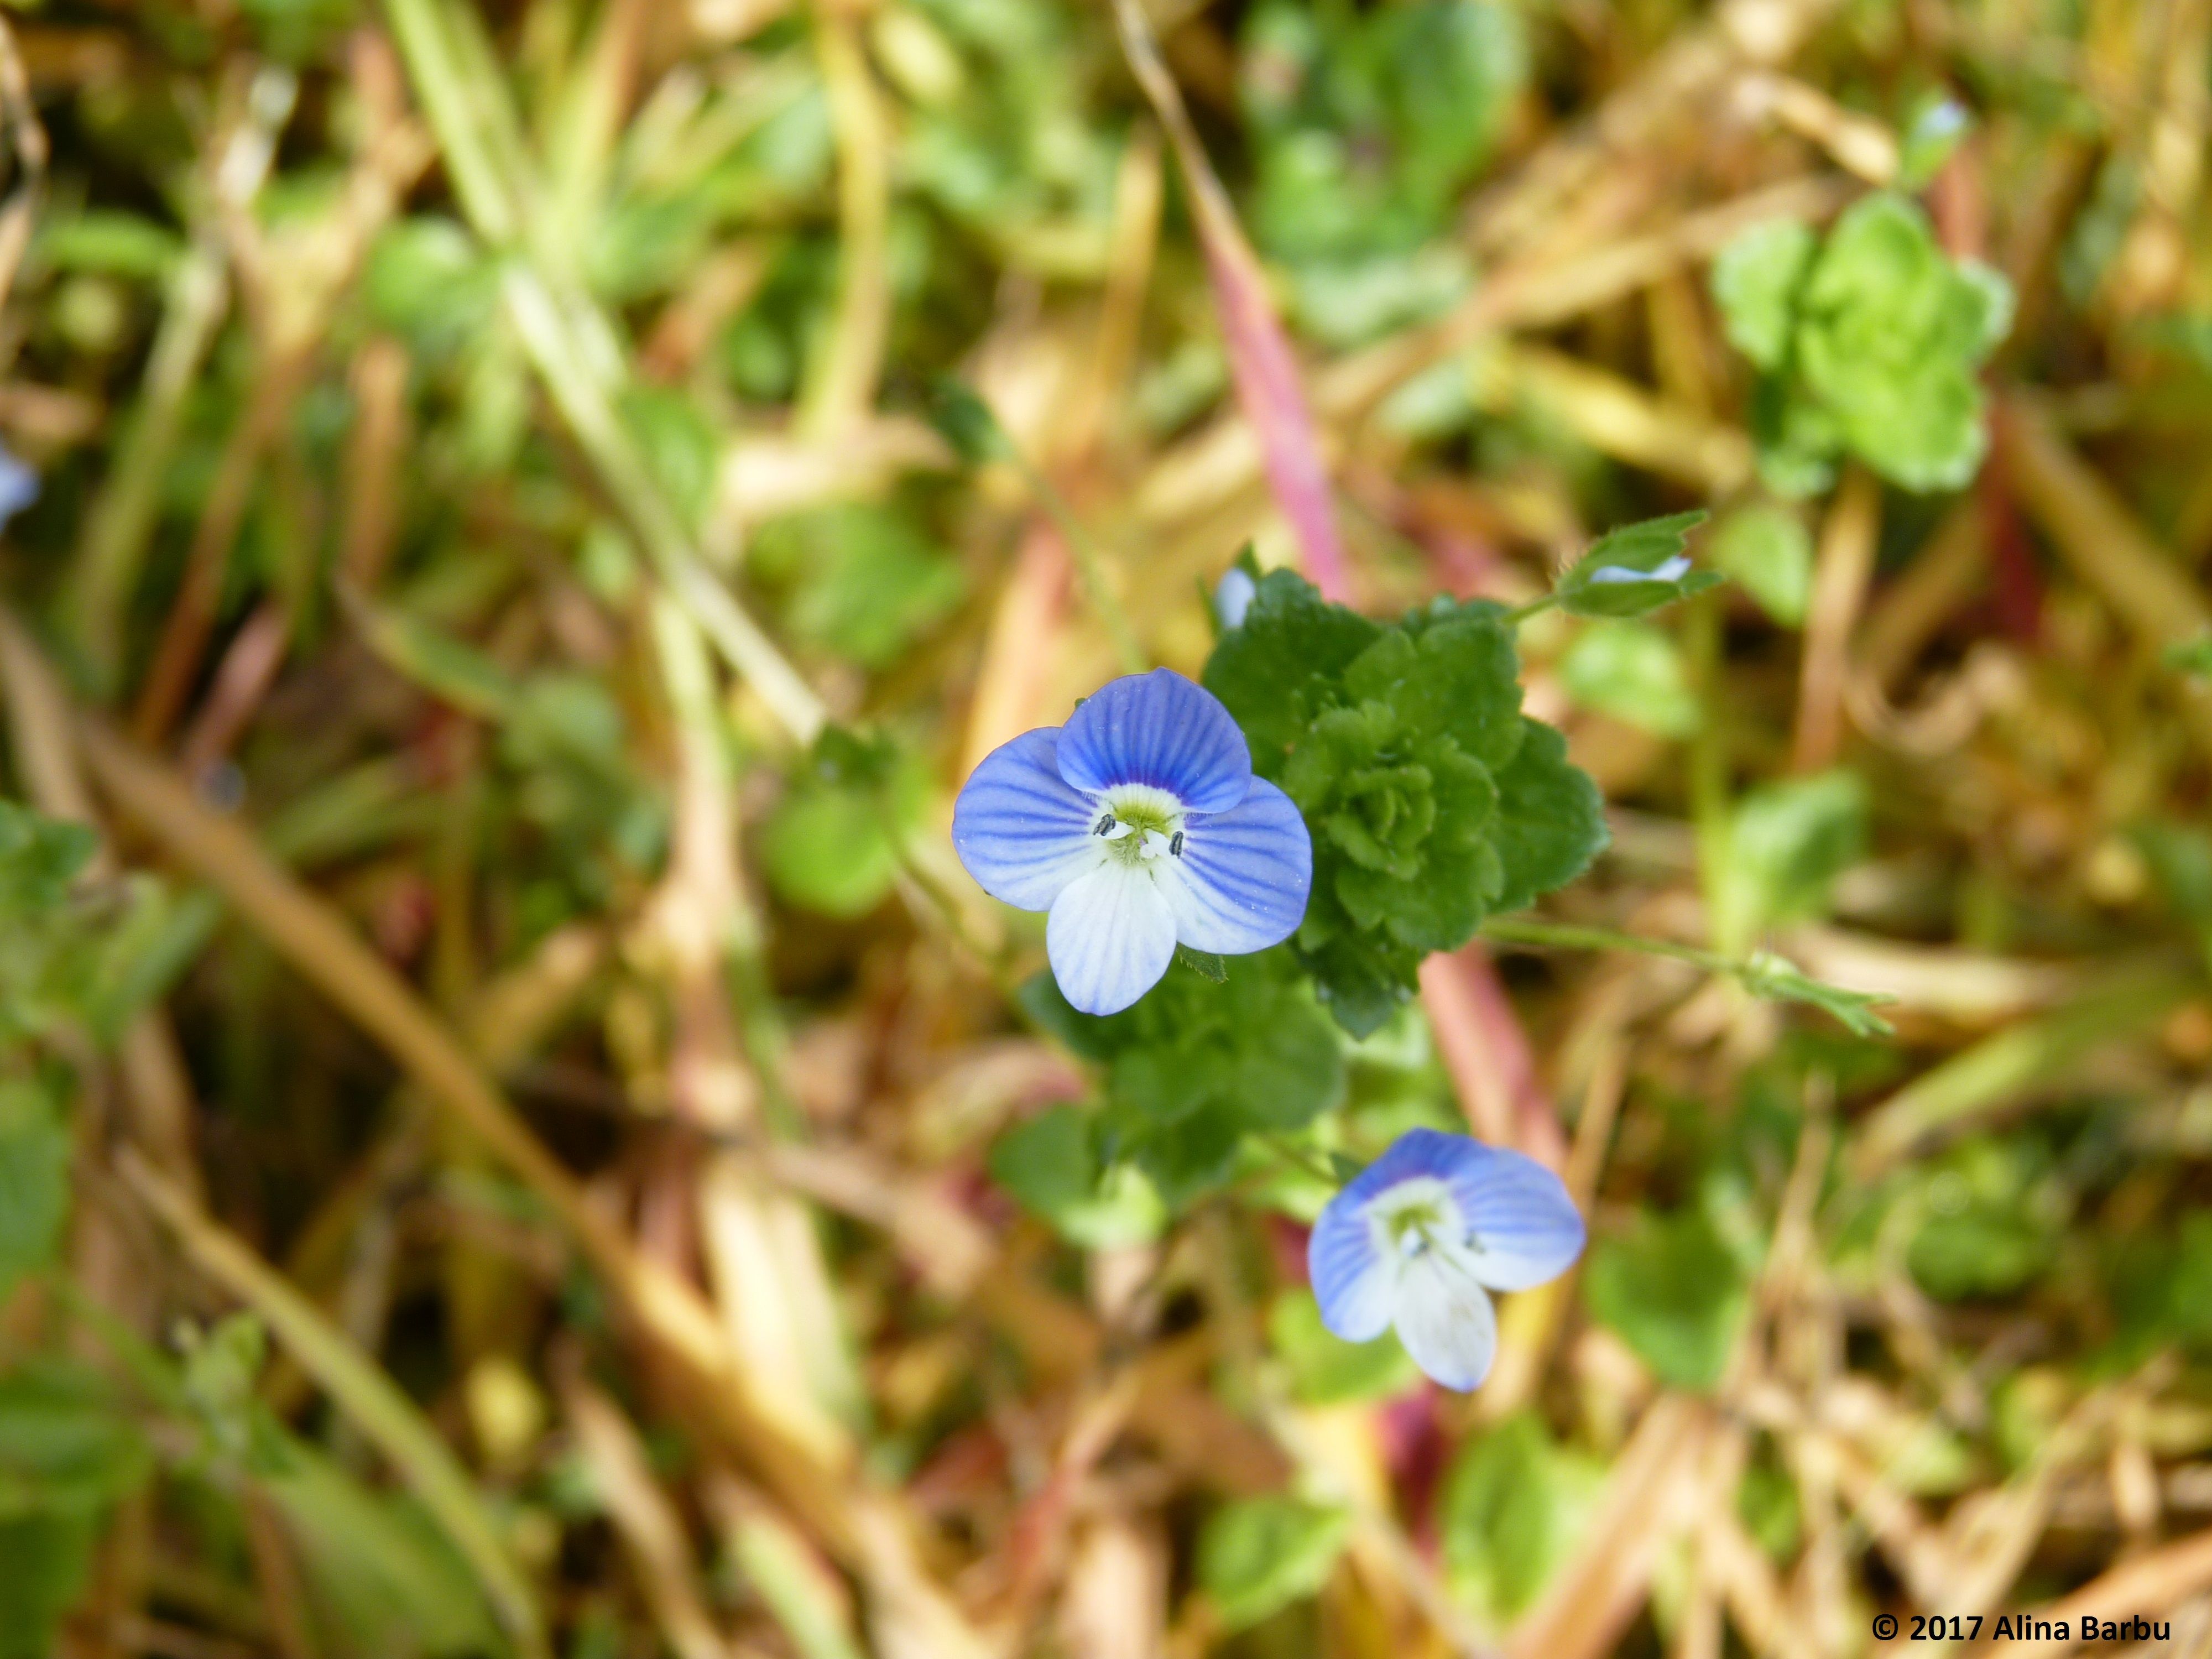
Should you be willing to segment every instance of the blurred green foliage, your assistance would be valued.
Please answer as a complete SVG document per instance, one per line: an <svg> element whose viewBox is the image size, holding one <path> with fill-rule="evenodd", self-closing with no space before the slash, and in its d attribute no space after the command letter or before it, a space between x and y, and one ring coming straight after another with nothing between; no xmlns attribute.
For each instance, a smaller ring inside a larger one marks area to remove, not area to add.
<svg viewBox="0 0 2212 1659"><path fill-rule="evenodd" d="M1499 1630L1531 1606L1574 1551L1601 1487L1603 1469L1599 1461L1558 1443L1540 1415L1522 1410L1466 1441L1448 1472L1438 1510L1444 1566L1454 1594L1488 1627Z"/></svg>
<svg viewBox="0 0 2212 1659"><path fill-rule="evenodd" d="M1347 1510L1279 1494L1227 1503L1208 1517L1197 1547L1197 1577L1224 1626L1232 1630L1254 1625L1318 1589L1330 1572L1349 1535L1352 1517Z"/></svg>
<svg viewBox="0 0 2212 1659"><path fill-rule="evenodd" d="M1581 632L1557 665L1563 685L1577 703L1668 738L1692 736L1701 724L1701 712L1680 651L1671 635L1650 624L1633 621L1595 623Z"/></svg>
<svg viewBox="0 0 2212 1659"><path fill-rule="evenodd" d="M1322 1322L1317 1301L1310 1291L1301 1290L1279 1296L1267 1312L1269 1347L1287 1370L1292 1396L1305 1404L1325 1405L1379 1399L1402 1393L1419 1382L1419 1373L1395 1333L1389 1330L1373 1342L1349 1343L1330 1333Z"/></svg>
<svg viewBox="0 0 2212 1659"><path fill-rule="evenodd" d="M1627 1232L1594 1240L1584 1273L1584 1292L1592 1316L1618 1334L1663 1382L1686 1389L1709 1390L1719 1384L1749 1310L1749 1275L1743 1255L1701 1204L1663 1214L1644 1212Z"/></svg>
<svg viewBox="0 0 2212 1659"><path fill-rule="evenodd" d="M1812 599L1814 551L1810 535L1796 514L1779 507L1756 503L1729 514L1717 526L1707 544L1706 553L1716 568L1736 581L1775 623L1791 629L1803 625Z"/></svg>
<svg viewBox="0 0 2212 1659"><path fill-rule="evenodd" d="M1448 228L1461 191L1489 159L1528 73L1528 52L1518 13L1491 0L1424 0L1369 9L1332 0L1316 6L1269 0L1245 12L1237 42L1237 92L1254 160L1249 222L1259 246L1293 271L1297 320L1314 337L1341 346L1433 312L1455 297L1468 276L1462 258L1434 240Z"/></svg>
<svg viewBox="0 0 2212 1659"><path fill-rule="evenodd" d="M1759 372L1750 411L1762 477L1780 494L1803 496L1827 487L1839 456L1850 453L1900 487L1923 491L1959 488L1972 477L1988 444L1978 369L2009 327L2013 297L2003 278L1986 265L1944 255L1919 207L1897 196L1876 193L1852 205L1823 238L1797 222L1773 221L1743 233L1715 262L1711 282L1729 339Z"/></svg>

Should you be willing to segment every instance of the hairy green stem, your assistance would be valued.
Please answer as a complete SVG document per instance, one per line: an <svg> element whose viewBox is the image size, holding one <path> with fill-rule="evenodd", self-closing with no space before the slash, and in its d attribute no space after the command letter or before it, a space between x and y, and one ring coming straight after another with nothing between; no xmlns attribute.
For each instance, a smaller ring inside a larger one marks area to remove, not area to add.
<svg viewBox="0 0 2212 1659"><path fill-rule="evenodd" d="M1559 601L1556 592L1547 592L1536 599L1507 611L1503 619L1508 625L1517 626L1528 620L1557 606Z"/></svg>
<svg viewBox="0 0 2212 1659"><path fill-rule="evenodd" d="M1741 975L1751 966L1747 961L1726 957L1718 952L1666 939L1598 927L1493 918L1482 924L1482 936L1505 944L1602 951L1627 951L1686 962L1716 973Z"/></svg>
<svg viewBox="0 0 2212 1659"><path fill-rule="evenodd" d="M1340 1174L1310 1149L1301 1147L1279 1131L1255 1131L1254 1137L1286 1160L1333 1188L1343 1185Z"/></svg>

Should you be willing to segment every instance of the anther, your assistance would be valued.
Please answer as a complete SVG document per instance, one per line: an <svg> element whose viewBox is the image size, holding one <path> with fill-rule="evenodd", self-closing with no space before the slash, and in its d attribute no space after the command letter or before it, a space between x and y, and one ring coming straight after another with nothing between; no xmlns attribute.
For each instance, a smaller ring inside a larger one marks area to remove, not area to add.
<svg viewBox="0 0 2212 1659"><path fill-rule="evenodd" d="M1091 832L1096 836L1104 836L1113 826L1115 821L1112 812L1103 813Z"/></svg>
<svg viewBox="0 0 2212 1659"><path fill-rule="evenodd" d="M1177 830L1172 834L1169 846L1170 854L1177 857L1181 856L1184 842L1184 831Z"/></svg>

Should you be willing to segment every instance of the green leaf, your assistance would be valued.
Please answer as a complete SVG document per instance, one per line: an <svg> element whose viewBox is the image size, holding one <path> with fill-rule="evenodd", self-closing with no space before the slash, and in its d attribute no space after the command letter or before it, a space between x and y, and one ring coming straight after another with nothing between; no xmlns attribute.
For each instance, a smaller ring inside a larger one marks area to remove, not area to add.
<svg viewBox="0 0 2212 1659"><path fill-rule="evenodd" d="M1750 227L1726 246L1715 261L1711 283L1727 338L1759 368L1772 373L1782 369L1790 349L1796 297L1817 246L1814 231L1799 222L1778 220Z"/></svg>
<svg viewBox="0 0 2212 1659"><path fill-rule="evenodd" d="M1602 1468L1593 1460L1565 1451L1553 1443L1540 1416L1524 1409L1469 1441L1453 1461L1437 1509L1444 1565L1452 1593L1488 1628L1502 1628L1532 1604L1572 1553L1601 1486Z"/></svg>
<svg viewBox="0 0 2212 1659"><path fill-rule="evenodd" d="M59 908L67 898L71 884L90 860L98 847L98 835L84 824L52 819L13 802L0 799L0 917L14 919L40 915Z"/></svg>
<svg viewBox="0 0 2212 1659"><path fill-rule="evenodd" d="M397 608L363 601L352 609L363 640L387 666L418 684L458 710L490 721L514 718L522 701L516 680L487 654L416 616Z"/></svg>
<svg viewBox="0 0 2212 1659"><path fill-rule="evenodd" d="M934 381L924 407L925 418L964 465L973 467L1007 459L1014 453L1011 443L989 404L964 383L947 375Z"/></svg>
<svg viewBox="0 0 2212 1659"><path fill-rule="evenodd" d="M793 905L837 919L855 919L873 910L889 893L898 867L898 854L884 823L881 807L870 794L808 781L793 788L779 805L761 834L767 878L778 895Z"/></svg>
<svg viewBox="0 0 2212 1659"><path fill-rule="evenodd" d="M140 1488L152 1471L152 1455L146 1438L100 1374L69 1362L40 1359L0 1375L0 1659L48 1659L59 1619L75 1604L86 1582L91 1553L107 1513L118 1500ZM5 1224L5 1199L0 1196L0 1224Z"/></svg>
<svg viewBox="0 0 2212 1659"><path fill-rule="evenodd" d="M1344 690L1353 702L1385 702L1408 730L1450 738L1461 752L1492 769L1509 763L1522 742L1517 647L1501 608L1480 600L1460 605L1443 601L1413 613L1365 650L1345 670Z"/></svg>
<svg viewBox="0 0 2212 1659"><path fill-rule="evenodd" d="M84 1513L30 1514L0 1521L0 1659L52 1659L61 1620L80 1596L89 1577L93 1550L98 1536L98 1520Z"/></svg>
<svg viewBox="0 0 2212 1659"><path fill-rule="evenodd" d="M1601 623L1584 630L1561 657L1558 667L1564 687L1577 703L1662 737L1685 738L1696 732L1702 713L1680 651L1670 634L1643 623Z"/></svg>
<svg viewBox="0 0 2212 1659"><path fill-rule="evenodd" d="M1681 570L1680 574L1661 574L1663 567L1672 571L1686 560L1686 534L1709 516L1701 509L1616 528L1600 538L1555 585L1554 592L1563 610L1578 617L1624 618L1640 616L1711 587L1723 579L1711 571Z"/></svg>
<svg viewBox="0 0 2212 1659"><path fill-rule="evenodd" d="M37 1515L98 1516L143 1482L151 1470L151 1453L143 1433L126 1414L100 1374L70 1363L42 1360L0 1375L0 1520Z"/></svg>
<svg viewBox="0 0 2212 1659"><path fill-rule="evenodd" d="M1249 222L1263 250L1289 264L1300 283L1316 273L1376 289L1408 287L1412 270L1447 226L1459 193L1492 153L1528 70L1524 29L1512 8L1486 0L1413 0L1385 8L1320 9L1273 0L1247 10L1239 44L1239 93L1257 169ZM1316 318L1332 341L1347 345L1386 321L1387 311L1363 305Z"/></svg>
<svg viewBox="0 0 2212 1659"><path fill-rule="evenodd" d="M1048 1222L1070 1242L1088 1249L1100 1249L1148 1242L1158 1237L1166 1219L1160 1197L1132 1166L1105 1167L1098 1155L1091 1120L1074 1106L1054 1106L1003 1133L994 1146L988 1160L991 1176L1027 1209Z"/></svg>
<svg viewBox="0 0 2212 1659"><path fill-rule="evenodd" d="M1802 627L1810 604L1814 553L1810 534L1796 514L1777 507L1752 506L1731 514L1717 526L1705 549L1713 566L1737 581L1774 622L1792 628Z"/></svg>
<svg viewBox="0 0 2212 1659"><path fill-rule="evenodd" d="M1346 700L1340 683L1345 672L1384 631L1376 623L1323 599L1314 587L1294 572L1277 570L1261 577L1243 625L1218 641L1202 673L1202 684L1224 704L1245 732L1256 771L1279 781L1289 752L1317 716Z"/></svg>
<svg viewBox="0 0 2212 1659"><path fill-rule="evenodd" d="M1299 957L1314 976L1316 995L1340 1027L1354 1038L1365 1038L1382 1028L1411 999L1423 953L1385 937L1346 930L1311 942L1301 936L1297 946Z"/></svg>
<svg viewBox="0 0 2212 1659"><path fill-rule="evenodd" d="M1178 943L1173 960L1215 984L1225 983L1228 975L1227 958L1217 953L1199 951Z"/></svg>
<svg viewBox="0 0 2212 1659"><path fill-rule="evenodd" d="M1304 1404L1321 1405L1381 1399L1401 1393L1419 1382L1419 1372L1394 1332L1387 1331L1375 1341L1354 1344L1343 1340L1327 1330L1312 1292L1302 1290L1279 1296L1267 1313L1269 1346L1289 1372L1291 1394Z"/></svg>
<svg viewBox="0 0 2212 1659"><path fill-rule="evenodd" d="M1297 1601L1316 1594L1325 1584L1347 1540L1352 1518L1340 1507L1317 1505L1285 1496L1272 1495L1228 1503L1209 1517L1198 1540L1197 1582L1212 1602L1224 1628L1234 1632L1256 1624Z"/></svg>
<svg viewBox="0 0 2212 1659"><path fill-rule="evenodd" d="M2040 1145L2026 1139L1982 1136L1950 1148L1913 1172L1920 1220L1906 1245L1905 1263L1921 1288L1937 1300L1954 1301L2014 1294L2053 1265L2064 1217L2063 1201L2051 1185L2050 1155Z"/></svg>
<svg viewBox="0 0 2212 1659"><path fill-rule="evenodd" d="M1798 1555L1802 1534L1802 1511L1795 1483L1788 1472L1769 1458L1756 1458L1747 1465L1736 1496L1736 1513L1750 1536L1778 1565L1787 1564Z"/></svg>
<svg viewBox="0 0 2212 1659"><path fill-rule="evenodd" d="M1767 951L1752 953L1740 975L1741 982L1754 994L1766 999L1808 1005L1826 1012L1856 1036L1869 1038L1893 1036L1893 1026L1875 1010L1896 1000L1884 994L1856 992L1809 977L1787 960Z"/></svg>
<svg viewBox="0 0 2212 1659"><path fill-rule="evenodd" d="M1499 807L1492 837L1504 870L1504 881L1492 905L1492 914L1507 914L1525 908L1580 875L1609 842L1602 796L1593 779L1568 760L1565 738L1553 728L1525 716L1525 738L1513 762L1498 775Z"/></svg>
<svg viewBox="0 0 2212 1659"><path fill-rule="evenodd" d="M714 491L720 447L714 426L692 398L666 387L637 384L623 391L619 410L647 466L671 501L689 520L696 524L704 518Z"/></svg>
<svg viewBox="0 0 2212 1659"><path fill-rule="evenodd" d="M1841 216L1817 249L1802 226L1765 225L1747 232L1715 262L1714 287L1729 337L1763 373L1751 410L1762 476L1782 494L1804 494L1826 486L1838 453L1854 453L1889 481L1916 491L1956 488L1972 477L1987 446L1978 367L2009 325L2012 295L2002 278L1984 266L1945 257L1919 208L1902 197L1881 191L1862 198Z"/></svg>
<svg viewBox="0 0 2212 1659"><path fill-rule="evenodd" d="M450 356L493 327L499 302L497 270L467 230L450 218L420 216L395 222L386 228L373 246L363 273L362 293L370 318L380 326L405 337L418 351L433 359Z"/></svg>
<svg viewBox="0 0 2212 1659"><path fill-rule="evenodd" d="M2160 890L2177 916L2196 933L2209 957L2212 956L2212 837L2194 825L2154 818L2136 823L2129 836L2144 859Z"/></svg>
<svg viewBox="0 0 2212 1659"><path fill-rule="evenodd" d="M582 250L582 266L592 289L602 298L623 305L671 289L678 279L674 274L697 268L712 253L715 204L707 190L685 190L673 193L625 192L611 198L597 217L592 234Z"/></svg>
<svg viewBox="0 0 2212 1659"><path fill-rule="evenodd" d="M465 1563L416 1503L370 1490L320 1450L286 1433L274 1466L260 1473L258 1482L274 1502L300 1556L326 1651L399 1656L405 1659L455 1659L511 1651Z"/></svg>
<svg viewBox="0 0 2212 1659"><path fill-rule="evenodd" d="M1897 185L1905 191L1917 191L1928 184L1974 126L1972 113L1955 100L1939 92L1924 95L1915 106L1900 135Z"/></svg>
<svg viewBox="0 0 2212 1659"><path fill-rule="evenodd" d="M70 1139L58 1104L40 1085L26 1079L0 1079L0 1304L4 1304L19 1279L52 1263L58 1249L68 1211Z"/></svg>
<svg viewBox="0 0 2212 1659"><path fill-rule="evenodd" d="M64 218L49 218L39 227L33 244L33 258L57 270L86 272L153 281L165 278L185 250L185 240L174 229L126 210L94 209L81 211Z"/></svg>
<svg viewBox="0 0 2212 1659"><path fill-rule="evenodd" d="M2163 665L2173 672L2202 678L2212 678L2212 634L2205 634L2191 640L2178 642L2167 647L2160 657Z"/></svg>
<svg viewBox="0 0 2212 1659"><path fill-rule="evenodd" d="M1645 1212L1626 1234L1601 1237L1592 1245L1584 1279L1585 1296L1593 1317L1615 1332L1669 1387L1708 1390L1719 1382L1748 1310L1748 1280L1741 1262L1702 1209L1689 1208L1664 1218Z"/></svg>
<svg viewBox="0 0 2212 1659"><path fill-rule="evenodd" d="M1715 943L1723 954L1738 955L1769 928L1814 918L1824 914L1833 878L1864 856L1869 810L1865 783L1853 772L1838 769L1815 775L1772 781L1747 792L1731 816L1728 855L1713 896Z"/></svg>
<svg viewBox="0 0 2212 1659"><path fill-rule="evenodd" d="M967 586L958 563L907 514L873 504L844 502L777 519L760 527L750 550L748 570L780 595L787 623L804 641L870 668L886 667L958 605Z"/></svg>
<svg viewBox="0 0 2212 1659"><path fill-rule="evenodd" d="M1863 198L1839 217L1804 284L1794 362L1804 388L1832 415L1845 445L1891 481L1914 490L1956 488L1972 477L1986 447L1982 392L1976 370L2008 321L2009 291L1994 272L1952 264L1937 245L1921 210L1899 197L1880 194Z"/></svg>
<svg viewBox="0 0 2212 1659"><path fill-rule="evenodd" d="M832 726L819 738L809 761L762 829L762 849L765 872L775 891L788 902L832 917L848 920L867 915L888 896L901 863L900 837L915 830L927 811L929 787L926 772L888 742L866 739Z"/></svg>

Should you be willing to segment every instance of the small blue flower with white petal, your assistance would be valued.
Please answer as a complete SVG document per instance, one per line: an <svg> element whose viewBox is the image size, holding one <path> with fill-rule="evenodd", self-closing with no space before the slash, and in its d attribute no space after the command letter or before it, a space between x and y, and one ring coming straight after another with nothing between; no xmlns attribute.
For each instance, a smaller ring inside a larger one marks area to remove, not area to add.
<svg viewBox="0 0 2212 1659"><path fill-rule="evenodd" d="M1325 1326L1340 1339L1371 1341L1393 1325L1419 1369L1447 1389L1472 1390L1487 1376L1496 1352L1498 1328L1489 1291L1525 1290L1555 1278L1575 1262L1585 1245L1585 1227L1559 1176L1532 1158L1425 1127L1408 1132L1329 1202L1309 1238L1309 1273Z"/></svg>
<svg viewBox="0 0 2212 1659"><path fill-rule="evenodd" d="M1256 582L1252 574L1241 565L1232 565L1222 576L1215 589L1212 602L1217 618L1223 631L1233 630L1242 626L1256 594Z"/></svg>
<svg viewBox="0 0 2212 1659"><path fill-rule="evenodd" d="M1311 883L1311 844L1297 809L1275 785L1254 776L1244 735L1218 698L1179 674L1163 669L1115 680L1080 704L1064 726L1034 729L995 750L975 769L956 801L952 841L963 864L988 893L1021 909L1048 911L1047 953L1061 993L1077 1010L1103 1016L1131 1006L1167 971L1177 944L1221 956L1258 952L1286 939L1303 918Z"/></svg>

